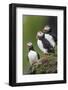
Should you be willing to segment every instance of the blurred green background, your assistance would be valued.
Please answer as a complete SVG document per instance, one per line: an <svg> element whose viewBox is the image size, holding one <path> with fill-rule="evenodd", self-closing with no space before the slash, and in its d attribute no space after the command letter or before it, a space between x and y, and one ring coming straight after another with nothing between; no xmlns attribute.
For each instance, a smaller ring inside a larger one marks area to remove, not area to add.
<svg viewBox="0 0 68 90"><path fill-rule="evenodd" d="M41 57L43 53L40 51L37 45L36 35L38 31L42 30L44 27L44 26L48 24L52 27L53 26L54 31L52 32L56 32L57 30L56 31L57 27L56 25L57 21L57 18L56 17L48 16L38 16L24 15L23 18L22 23L23 21L23 32L22 30L23 38L23 43L22 41L23 45L23 66L22 64L23 68L23 74L28 74L28 71L30 66L28 58L28 49L27 44L28 42L32 42L33 44L34 49L40 54Z"/></svg>

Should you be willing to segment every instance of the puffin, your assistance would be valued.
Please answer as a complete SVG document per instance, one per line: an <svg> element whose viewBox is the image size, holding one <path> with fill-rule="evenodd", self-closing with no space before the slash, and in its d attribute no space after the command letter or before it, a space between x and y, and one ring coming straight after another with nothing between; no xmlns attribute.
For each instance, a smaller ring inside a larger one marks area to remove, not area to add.
<svg viewBox="0 0 68 90"><path fill-rule="evenodd" d="M46 55L46 59L48 59L48 55L50 51L51 52L53 50L53 46L51 44L48 40L49 39L45 38L45 34L41 31L37 32L37 44L40 50Z"/></svg>
<svg viewBox="0 0 68 90"><path fill-rule="evenodd" d="M28 42L27 45L29 49L28 54L28 56L29 62L31 66L39 61L37 60L40 59L40 56L34 49L32 42Z"/></svg>
<svg viewBox="0 0 68 90"><path fill-rule="evenodd" d="M54 48L56 44L57 39L55 35L51 33L52 31L51 27L48 25L46 25L43 30L43 32L45 37L49 42L52 46Z"/></svg>
<svg viewBox="0 0 68 90"><path fill-rule="evenodd" d="M46 34L44 33L51 35L57 45L57 37L55 33L53 33L53 31L51 27L49 26L51 25L45 25L45 26L42 30L43 33Z"/></svg>

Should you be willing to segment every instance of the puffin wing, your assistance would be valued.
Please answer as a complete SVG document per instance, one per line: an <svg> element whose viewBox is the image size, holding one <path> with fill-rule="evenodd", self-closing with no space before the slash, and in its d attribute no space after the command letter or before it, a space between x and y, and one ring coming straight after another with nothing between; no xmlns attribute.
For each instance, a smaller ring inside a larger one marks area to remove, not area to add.
<svg viewBox="0 0 68 90"><path fill-rule="evenodd" d="M53 38L56 43L57 43L57 36L56 35L52 33Z"/></svg>
<svg viewBox="0 0 68 90"><path fill-rule="evenodd" d="M39 60L40 58L40 57L39 53L37 53L38 57Z"/></svg>
<svg viewBox="0 0 68 90"><path fill-rule="evenodd" d="M45 39L47 39L52 47L55 47L55 42L52 36L48 34L45 34Z"/></svg>

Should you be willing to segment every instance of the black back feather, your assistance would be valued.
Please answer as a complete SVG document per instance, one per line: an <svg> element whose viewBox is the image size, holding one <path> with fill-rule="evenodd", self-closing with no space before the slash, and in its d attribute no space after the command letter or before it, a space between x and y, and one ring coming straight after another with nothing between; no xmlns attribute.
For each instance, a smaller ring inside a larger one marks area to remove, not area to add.
<svg viewBox="0 0 68 90"><path fill-rule="evenodd" d="M45 33L43 37L39 38L42 42L43 43L43 47L48 50L49 53L52 49L53 48L47 39L45 39Z"/></svg>
<svg viewBox="0 0 68 90"><path fill-rule="evenodd" d="M37 53L38 57L39 60L40 58L40 57L39 53Z"/></svg>

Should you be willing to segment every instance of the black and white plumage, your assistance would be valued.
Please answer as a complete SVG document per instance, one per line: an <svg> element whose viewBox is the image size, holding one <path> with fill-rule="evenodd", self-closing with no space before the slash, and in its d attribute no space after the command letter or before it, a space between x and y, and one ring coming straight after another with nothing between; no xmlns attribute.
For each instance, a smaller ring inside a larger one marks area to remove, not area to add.
<svg viewBox="0 0 68 90"><path fill-rule="evenodd" d="M51 41L49 41L51 37L47 35L47 38L45 38L45 34L43 32L39 31L37 34L38 39L37 40L37 44L41 51L46 54L51 51L52 51L53 47L53 45L49 42Z"/></svg>
<svg viewBox="0 0 68 90"><path fill-rule="evenodd" d="M55 33L54 33L49 25L46 25L43 30L43 33L47 35L45 35L46 39L49 35L49 37L53 43L53 47L56 43L57 45L57 37Z"/></svg>
<svg viewBox="0 0 68 90"><path fill-rule="evenodd" d="M29 42L30 43L27 43L28 48L29 47L28 57L30 65L34 64L34 63L38 62L38 58L39 60L40 58L39 54L35 51L31 42Z"/></svg>
<svg viewBox="0 0 68 90"><path fill-rule="evenodd" d="M45 37L49 42L54 49L55 46L55 42L52 36L52 35L45 33L44 35Z"/></svg>

